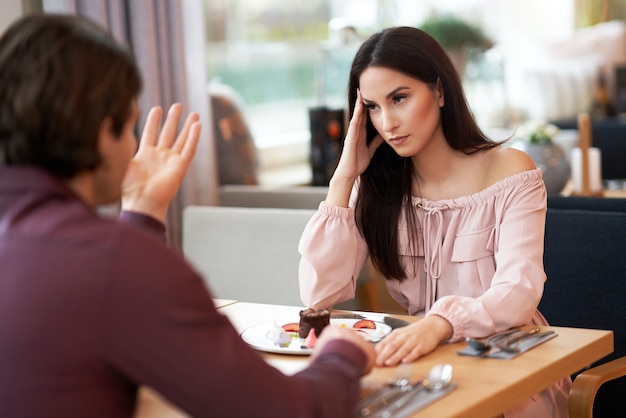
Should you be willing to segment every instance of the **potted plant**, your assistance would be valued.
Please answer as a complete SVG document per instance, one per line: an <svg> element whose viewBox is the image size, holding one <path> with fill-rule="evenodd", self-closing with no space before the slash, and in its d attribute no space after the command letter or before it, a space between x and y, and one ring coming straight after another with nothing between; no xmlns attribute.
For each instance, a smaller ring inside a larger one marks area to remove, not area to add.
<svg viewBox="0 0 626 418"><path fill-rule="evenodd" d="M537 166L542 170L544 183L549 194L556 194L562 192L570 177L570 167L565 155L564 149L552 140L561 132L558 127L545 121L531 120L521 125L514 136L514 140L512 146L525 152L531 157Z"/></svg>
<svg viewBox="0 0 626 418"><path fill-rule="evenodd" d="M448 53L459 73L463 76L467 61L472 60L493 46L493 42L483 31L480 27L467 21L450 14L433 15L425 20L418 28L426 32L436 39Z"/></svg>
<svg viewBox="0 0 626 418"><path fill-rule="evenodd" d="M553 142L553 138L560 132L559 128L555 125L543 121L531 120L520 126L516 135L532 144L550 144Z"/></svg>

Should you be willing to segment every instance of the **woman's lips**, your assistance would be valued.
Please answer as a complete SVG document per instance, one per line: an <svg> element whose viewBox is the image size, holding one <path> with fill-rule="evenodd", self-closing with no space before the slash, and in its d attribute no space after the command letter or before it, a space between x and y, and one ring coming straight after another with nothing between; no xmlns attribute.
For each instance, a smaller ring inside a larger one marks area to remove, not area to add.
<svg viewBox="0 0 626 418"><path fill-rule="evenodd" d="M401 136L390 138L388 141L390 144L396 146L401 144L407 140L408 136L408 135L406 136Z"/></svg>

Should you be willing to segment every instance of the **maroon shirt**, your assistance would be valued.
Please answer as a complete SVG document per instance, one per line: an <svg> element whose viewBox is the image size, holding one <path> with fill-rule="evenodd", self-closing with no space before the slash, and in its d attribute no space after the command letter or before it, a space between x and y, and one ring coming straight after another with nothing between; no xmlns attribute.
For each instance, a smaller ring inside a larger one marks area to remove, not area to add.
<svg viewBox="0 0 626 418"><path fill-rule="evenodd" d="M331 342L309 368L293 376L286 376L266 363L259 354L244 343L227 318L215 309L210 294L199 275L175 252L164 243L164 226L153 219L134 213L123 213L120 221L101 218L62 183L39 169L22 167L0 167L0 417L131 417L134 412L138 385L146 385L155 389L179 407L195 417L352 417L359 392L359 379L366 360L364 354L352 344L342 341Z"/></svg>

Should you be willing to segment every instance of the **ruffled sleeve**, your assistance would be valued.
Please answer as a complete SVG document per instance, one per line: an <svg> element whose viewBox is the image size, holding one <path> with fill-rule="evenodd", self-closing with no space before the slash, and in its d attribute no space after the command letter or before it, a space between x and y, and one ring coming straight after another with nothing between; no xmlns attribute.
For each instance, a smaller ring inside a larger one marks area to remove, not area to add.
<svg viewBox="0 0 626 418"><path fill-rule="evenodd" d="M301 257L299 272L300 296L305 306L319 309L326 308L331 308L334 304L354 298L357 278L367 256L367 250L365 242L357 228L354 215L354 209L332 206L322 202L317 211L305 227L299 243L299 250Z"/></svg>

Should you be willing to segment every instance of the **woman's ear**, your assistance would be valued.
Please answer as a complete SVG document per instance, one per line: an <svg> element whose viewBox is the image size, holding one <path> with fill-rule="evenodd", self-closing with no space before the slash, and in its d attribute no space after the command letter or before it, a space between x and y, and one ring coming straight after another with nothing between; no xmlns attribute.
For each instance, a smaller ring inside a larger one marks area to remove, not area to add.
<svg viewBox="0 0 626 418"><path fill-rule="evenodd" d="M438 103L440 108L444 107L445 103L444 96L444 90L443 85L440 78L438 78L436 84L436 89L438 97Z"/></svg>

